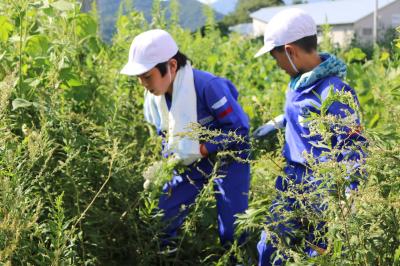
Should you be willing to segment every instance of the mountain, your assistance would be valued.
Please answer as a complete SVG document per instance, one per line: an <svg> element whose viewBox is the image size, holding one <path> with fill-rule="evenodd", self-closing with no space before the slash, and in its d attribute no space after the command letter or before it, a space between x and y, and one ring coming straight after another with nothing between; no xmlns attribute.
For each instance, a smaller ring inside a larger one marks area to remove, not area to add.
<svg viewBox="0 0 400 266"><path fill-rule="evenodd" d="M196 0L178 0L180 12L179 11L180 24L183 28L187 28L193 31L202 27L205 23L205 17L203 13L205 5ZM100 18L102 36L106 41L110 41L115 31L115 24L121 0L96 0L98 11ZM133 0L133 5L135 9L143 13L147 21L151 22L152 18L151 17L153 2L153 0ZM166 11L166 18L170 18L169 1L161 1L161 5ZM93 0L84 0L82 8L84 12L89 10L90 4ZM214 10L217 22L223 18L222 14Z"/></svg>
<svg viewBox="0 0 400 266"><path fill-rule="evenodd" d="M230 13L234 11L236 7L238 0L197 0L202 3L210 5L216 11L225 15Z"/></svg>

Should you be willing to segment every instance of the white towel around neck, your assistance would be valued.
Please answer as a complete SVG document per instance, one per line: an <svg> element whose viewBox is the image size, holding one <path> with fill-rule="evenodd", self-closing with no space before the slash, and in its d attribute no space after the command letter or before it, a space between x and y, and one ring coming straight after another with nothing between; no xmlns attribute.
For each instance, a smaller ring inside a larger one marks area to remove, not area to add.
<svg viewBox="0 0 400 266"><path fill-rule="evenodd" d="M197 123L197 98L194 84L193 69L188 61L186 66L178 70L173 85L172 101L170 110L168 112L168 107L166 102L165 95L156 96L145 90L144 113L146 121L154 125L158 129L168 132L168 152L171 152L186 165L189 165L201 157L199 141L188 137L176 136L180 134L192 131L189 127L193 123Z"/></svg>

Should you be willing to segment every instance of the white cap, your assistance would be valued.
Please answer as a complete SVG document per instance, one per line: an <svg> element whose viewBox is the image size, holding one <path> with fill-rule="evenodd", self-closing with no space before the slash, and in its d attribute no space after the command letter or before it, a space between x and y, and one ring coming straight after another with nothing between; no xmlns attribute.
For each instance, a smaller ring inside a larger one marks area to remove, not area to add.
<svg viewBox="0 0 400 266"><path fill-rule="evenodd" d="M178 51L178 47L176 43L172 37L168 32L159 29L155 29L144 32L136 36L133 41L130 47L129 53L128 62L123 68L120 72L122 74L135 76L140 75L150 70L158 64L165 62L172 58Z"/></svg>
<svg viewBox="0 0 400 266"><path fill-rule="evenodd" d="M276 47L291 43L305 37L317 34L317 28L315 22L312 17L302 10L297 8L290 8L279 12L270 20L266 27L264 35L264 46L256 53L255 57L260 56L272 50Z"/></svg>

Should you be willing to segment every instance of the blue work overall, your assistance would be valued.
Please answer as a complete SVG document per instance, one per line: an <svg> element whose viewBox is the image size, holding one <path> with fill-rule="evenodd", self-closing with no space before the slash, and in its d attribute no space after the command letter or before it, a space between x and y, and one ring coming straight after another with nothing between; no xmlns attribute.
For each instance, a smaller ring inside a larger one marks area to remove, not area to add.
<svg viewBox="0 0 400 266"><path fill-rule="evenodd" d="M233 84L228 80L211 75L213 74L193 69L197 101L197 111L198 123L210 130L221 130L224 134L233 131L244 139L248 139L249 123L247 116L237 101L238 93ZM214 186L218 217L218 228L220 240L223 245L234 242L234 227L235 215L242 213L248 208L248 195L250 180L250 166L248 162L241 162L230 159L223 159L217 173L221 177L214 180ZM197 196L209 179L215 162L210 158L203 158L198 162L191 165L181 174L174 174L171 180L164 185L162 194L159 200L159 207L164 213L164 221L168 224L165 232L167 240L175 237L179 228L188 214L189 206L194 203ZM219 135L212 141L204 143L210 155L224 150L237 151L241 159L247 159L249 151L249 143L236 142L224 143L225 135ZM171 108L171 98L166 95L167 105Z"/></svg>
<svg viewBox="0 0 400 266"><path fill-rule="evenodd" d="M314 180L312 173L304 157L303 152L306 152L319 160L323 160L321 154L325 151L329 151L325 148L313 146L313 144L321 140L321 136L310 136L310 131L305 120L311 112L319 113L319 109L322 103L327 97L330 90L337 91L351 92L354 101L358 106L358 100L354 90L335 76L331 76L316 81L314 84L294 90L288 89L286 96L285 115L285 143L283 151L283 155L286 160L287 164L284 170L286 177L279 176L276 181L276 188L278 192L278 196L272 203L270 208L271 216L266 223L278 223L272 229L279 237L288 238L293 242L297 241L291 234L293 230L302 229L309 233L304 237L308 242L323 249L326 248L326 244L319 240L316 240L314 234L315 230L323 230L324 223L317 224L315 228L309 228L298 220L292 219L284 221L285 217L276 210L283 209L288 212L296 210L296 200L292 198L286 198L279 193L287 191L290 185L302 184L302 190L298 193L306 193L321 184L321 180ZM259 266L274 265L282 265L282 260L274 260L273 254L277 250L274 244L278 240L263 231L257 247L259 255ZM332 147L349 147L365 141L361 135L349 128L343 128L343 134L334 134L331 140ZM336 101L329 106L327 113L336 116L343 118L350 114L356 116L355 111L346 104ZM361 147L358 147L338 156L337 161L347 160L356 162L362 153ZM315 256L319 254L310 245L306 245L304 252L310 256ZM316 212L322 211L326 207L315 204L312 209ZM356 189L358 182L356 181L350 183L349 189ZM359 125L360 122L357 116L355 123Z"/></svg>

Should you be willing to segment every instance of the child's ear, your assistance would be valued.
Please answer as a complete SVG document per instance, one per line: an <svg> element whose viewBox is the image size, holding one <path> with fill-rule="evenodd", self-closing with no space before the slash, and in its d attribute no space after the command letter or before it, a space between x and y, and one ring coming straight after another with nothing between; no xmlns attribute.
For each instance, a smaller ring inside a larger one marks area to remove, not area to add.
<svg viewBox="0 0 400 266"><path fill-rule="evenodd" d="M290 44L286 44L285 47L285 48L288 54L292 57L297 54L296 47L294 45Z"/></svg>
<svg viewBox="0 0 400 266"><path fill-rule="evenodd" d="M171 71L171 72L176 73L177 71L177 60L173 59L171 59L170 61L169 59L168 65L169 63L169 67Z"/></svg>

